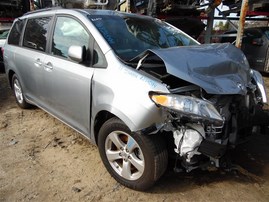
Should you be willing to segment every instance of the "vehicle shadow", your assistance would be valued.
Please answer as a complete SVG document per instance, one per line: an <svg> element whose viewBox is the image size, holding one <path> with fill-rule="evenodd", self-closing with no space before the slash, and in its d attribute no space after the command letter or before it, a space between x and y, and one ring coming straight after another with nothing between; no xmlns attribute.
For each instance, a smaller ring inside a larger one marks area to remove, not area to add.
<svg viewBox="0 0 269 202"><path fill-rule="evenodd" d="M0 74L4 74L5 72L5 70L3 66L1 64L0 67Z"/></svg>
<svg viewBox="0 0 269 202"><path fill-rule="evenodd" d="M8 83L8 81L5 74L4 73L0 73L0 110L6 108L18 108L17 103L16 105L16 100L12 90ZM33 106L29 109L35 109L38 107Z"/></svg>
<svg viewBox="0 0 269 202"><path fill-rule="evenodd" d="M269 77L269 73L261 72L263 73L261 73L263 77Z"/></svg>
<svg viewBox="0 0 269 202"><path fill-rule="evenodd" d="M5 106L7 105L5 104L10 104L10 102L12 99L12 93L11 89L8 84L6 76L4 73L0 73L0 109ZM15 97L14 100L15 102Z"/></svg>

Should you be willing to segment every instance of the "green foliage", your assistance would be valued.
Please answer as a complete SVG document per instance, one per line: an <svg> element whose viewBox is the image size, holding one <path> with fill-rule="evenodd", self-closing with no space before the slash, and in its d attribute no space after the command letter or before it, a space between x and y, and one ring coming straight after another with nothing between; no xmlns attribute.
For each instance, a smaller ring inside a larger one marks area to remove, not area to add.
<svg viewBox="0 0 269 202"><path fill-rule="evenodd" d="M214 29L215 30L225 31L229 30L230 26L228 21L220 21L216 23L215 22Z"/></svg>

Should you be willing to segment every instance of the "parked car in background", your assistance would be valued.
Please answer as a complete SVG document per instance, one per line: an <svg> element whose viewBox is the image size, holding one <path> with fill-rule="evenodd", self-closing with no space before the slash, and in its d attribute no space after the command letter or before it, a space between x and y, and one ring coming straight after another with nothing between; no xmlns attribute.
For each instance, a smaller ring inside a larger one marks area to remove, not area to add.
<svg viewBox="0 0 269 202"><path fill-rule="evenodd" d="M3 58L2 48L4 45L6 41L6 39L8 35L10 27L7 27L3 26L5 27L0 27L0 72L3 72L4 71L4 67Z"/></svg>
<svg viewBox="0 0 269 202"><path fill-rule="evenodd" d="M249 28L245 29L241 48L244 53L246 56L250 65L250 67L261 72L269 73L269 27L256 27L254 28ZM222 37L221 40L222 43L226 42L235 43L236 37L236 31L230 31L225 33L226 36Z"/></svg>
<svg viewBox="0 0 269 202"><path fill-rule="evenodd" d="M22 108L28 108L32 104L42 108L82 134L98 146L101 158L107 170L119 183L136 190L144 190L152 186L166 171L169 155L174 161L175 171L189 171L199 168L225 167L229 161L229 154L236 145L252 131L252 127L255 123L255 109L268 102L261 74L251 69L242 51L230 44L212 44L202 45L180 30L161 20L147 16L104 10L85 10L47 9L29 13L19 18L14 22L4 49L4 58L7 77L12 88L18 105Z"/></svg>

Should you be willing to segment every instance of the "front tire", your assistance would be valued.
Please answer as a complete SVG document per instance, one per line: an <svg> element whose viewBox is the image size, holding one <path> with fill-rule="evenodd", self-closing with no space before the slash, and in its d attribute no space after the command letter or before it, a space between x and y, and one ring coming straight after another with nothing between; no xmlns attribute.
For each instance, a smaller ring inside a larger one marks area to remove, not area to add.
<svg viewBox="0 0 269 202"><path fill-rule="evenodd" d="M31 106L30 104L26 102L23 92L21 84L16 74L14 74L12 78L12 87L14 95L15 95L16 101L19 106L20 107L24 109L30 108Z"/></svg>
<svg viewBox="0 0 269 202"><path fill-rule="evenodd" d="M122 121L115 117L110 119L104 123L99 132L98 141L99 153L104 164L109 173L121 184L132 189L139 190L145 190L151 187L162 175L165 171L167 166L168 156L164 142L159 135L143 135L135 132L131 132L127 126Z"/></svg>

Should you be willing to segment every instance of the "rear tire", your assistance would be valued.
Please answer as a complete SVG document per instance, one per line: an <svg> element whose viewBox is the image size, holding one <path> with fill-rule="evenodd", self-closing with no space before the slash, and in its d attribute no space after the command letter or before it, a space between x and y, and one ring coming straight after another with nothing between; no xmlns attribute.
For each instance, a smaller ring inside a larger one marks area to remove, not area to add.
<svg viewBox="0 0 269 202"><path fill-rule="evenodd" d="M12 78L12 87L14 95L15 95L16 101L19 106L20 107L24 109L30 108L33 105L30 105L30 104L26 102L23 92L21 84L16 74L14 74Z"/></svg>
<svg viewBox="0 0 269 202"><path fill-rule="evenodd" d="M99 153L104 164L109 173L120 183L125 186L135 190L145 190L151 187L162 175L166 169L168 160L168 156L165 144L160 135L143 135L135 132L131 132L127 126L122 121L115 117L105 122L101 128L99 133L98 140Z"/></svg>

